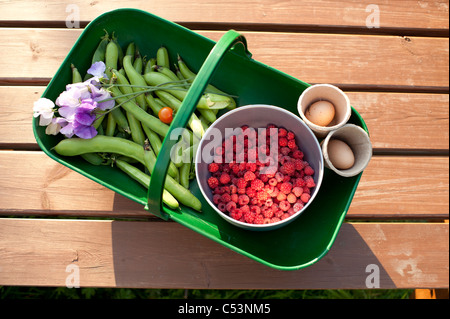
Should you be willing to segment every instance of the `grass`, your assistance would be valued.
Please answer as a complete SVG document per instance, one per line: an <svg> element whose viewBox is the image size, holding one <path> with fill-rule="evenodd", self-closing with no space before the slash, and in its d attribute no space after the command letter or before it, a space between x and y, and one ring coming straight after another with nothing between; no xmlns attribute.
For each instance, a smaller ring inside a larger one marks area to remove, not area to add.
<svg viewBox="0 0 450 319"><path fill-rule="evenodd" d="M413 290L397 289L390 290L380 289L352 290L218 290L154 289L103 288L79 288L79 289L60 287L56 288L50 287L18 287L0 286L0 299L408 299Z"/></svg>

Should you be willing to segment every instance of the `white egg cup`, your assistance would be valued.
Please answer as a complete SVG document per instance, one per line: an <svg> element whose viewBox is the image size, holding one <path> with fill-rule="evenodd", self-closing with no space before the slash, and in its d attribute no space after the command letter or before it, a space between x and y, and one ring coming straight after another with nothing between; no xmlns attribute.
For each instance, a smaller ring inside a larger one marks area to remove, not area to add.
<svg viewBox="0 0 450 319"><path fill-rule="evenodd" d="M340 89L335 86L328 84L316 84L318 85L313 85L304 90L298 100L298 111L302 119L314 133L319 138L324 138L328 133L341 127L347 123L351 115L351 105L348 96ZM309 106L314 103L321 100L325 100L333 104L335 109L335 116L331 123L326 126L320 126L308 120L305 114Z"/></svg>
<svg viewBox="0 0 450 319"><path fill-rule="evenodd" d="M372 145L367 132L357 125L351 124L347 124L329 133L323 141L322 140L321 146L324 159L324 165L339 175L345 177L350 177L355 176L362 172L367 166L372 156ZM355 162L351 168L342 170L336 168L330 160L328 152L328 144L331 139L337 139L346 143L352 150L355 158Z"/></svg>

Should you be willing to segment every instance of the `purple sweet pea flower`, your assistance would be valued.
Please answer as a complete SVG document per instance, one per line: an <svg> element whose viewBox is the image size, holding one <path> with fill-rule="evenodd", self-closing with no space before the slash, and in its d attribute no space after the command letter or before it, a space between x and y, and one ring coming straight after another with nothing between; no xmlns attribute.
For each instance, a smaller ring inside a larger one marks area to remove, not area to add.
<svg viewBox="0 0 450 319"><path fill-rule="evenodd" d="M81 138L88 139L93 137L97 135L97 131L92 125L96 119L95 110L97 107L97 103L91 99L87 99L82 101L82 103L77 109L74 119L73 126L73 133Z"/></svg>
<svg viewBox="0 0 450 319"><path fill-rule="evenodd" d="M100 61L92 64L90 68L87 71L87 73L92 75L95 77L101 78L108 79L108 78L105 72L106 70L106 66L104 62Z"/></svg>

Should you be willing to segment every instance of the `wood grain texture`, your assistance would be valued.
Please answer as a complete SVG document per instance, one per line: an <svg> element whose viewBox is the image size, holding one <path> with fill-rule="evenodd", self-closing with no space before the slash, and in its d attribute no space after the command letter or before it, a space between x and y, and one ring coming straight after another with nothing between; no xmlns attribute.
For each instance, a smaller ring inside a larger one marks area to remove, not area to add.
<svg viewBox="0 0 450 319"><path fill-rule="evenodd" d="M367 125L371 136L371 141L374 148L403 149L448 149L449 141L449 94L422 94L388 93L347 92L353 106L360 113ZM33 104L42 94L45 88L37 86L0 86L0 135L0 144L4 144L11 148L17 147L21 144L36 144L31 125ZM426 115L427 121L423 120Z"/></svg>
<svg viewBox="0 0 450 319"><path fill-rule="evenodd" d="M1 151L0 156L0 214L5 215L24 214L31 215L36 214L49 215L62 214L66 216L73 216L134 217L148 218L149 214L139 205L119 195L54 161L41 152L12 151ZM449 162L448 157L392 157L376 156L371 161L360 182L347 217L370 218L391 218L398 219L434 217L448 218L449 204L448 166Z"/></svg>
<svg viewBox="0 0 450 319"><path fill-rule="evenodd" d="M356 85L360 87L372 86L441 87L449 87L449 44L448 39L441 38L382 36L324 34L253 32L242 32L247 38L249 47L254 59L309 83L330 83L338 85ZM4 40L0 45L0 50L5 53L0 61L0 78L51 78L55 73L80 34L81 30L69 29L21 29L1 28L0 35ZM199 33L217 41L224 32L212 31L203 31ZM22 61L21 67L17 69L15 61ZM144 53L150 56L154 53Z"/></svg>
<svg viewBox="0 0 450 319"><path fill-rule="evenodd" d="M79 19L83 21L90 21L105 12L119 8L136 8L150 12L166 19L179 22L228 23L249 24L256 23L273 24L354 26L366 28L366 21L368 17L375 10L369 6L374 4L372 0L356 1L349 0L337 1L328 0L312 1L296 1L252 0L236 1L200 0L188 4L184 1L179 0L171 1L153 0L149 2L134 0L125 2L116 0L108 1L74 0L69 3L58 1L36 1L17 0L0 2L0 20L29 21L65 21L71 13L76 12L74 8L67 5L75 5L79 12ZM411 0L397 1L380 0L376 2L380 15L380 28L448 28L449 1L415 1Z"/></svg>
<svg viewBox="0 0 450 319"><path fill-rule="evenodd" d="M0 219L0 285L66 286L75 266L79 271L79 282L81 287L110 287L216 289L290 289L367 288L366 280L373 271L368 266L378 268L380 288L391 289L397 288L448 287L448 224L344 224L330 252L313 266L297 271L281 271L273 269L242 256L178 224L167 222L158 223L107 221Z"/></svg>

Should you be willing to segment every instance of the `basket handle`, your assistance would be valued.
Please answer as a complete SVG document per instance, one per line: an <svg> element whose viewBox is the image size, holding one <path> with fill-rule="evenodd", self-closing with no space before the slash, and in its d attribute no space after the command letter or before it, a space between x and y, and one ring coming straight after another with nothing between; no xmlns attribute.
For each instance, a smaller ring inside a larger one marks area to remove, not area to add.
<svg viewBox="0 0 450 319"><path fill-rule="evenodd" d="M251 56L247 48L247 43L244 36L233 30L230 30L221 37L212 49L196 76L170 126L168 133L164 139L151 176L147 197L148 200L145 209L151 212L164 220L168 220L170 216L169 211L163 206L162 197L166 175L168 170L170 159L170 151L177 141L169 138L173 130L180 127L185 128L199 101L213 74L227 51L233 48L236 44L241 43L244 48L244 52L234 51L250 58Z"/></svg>

